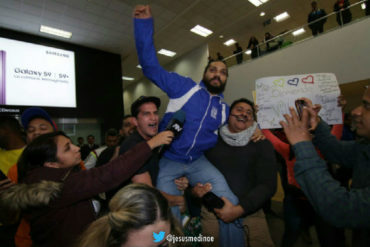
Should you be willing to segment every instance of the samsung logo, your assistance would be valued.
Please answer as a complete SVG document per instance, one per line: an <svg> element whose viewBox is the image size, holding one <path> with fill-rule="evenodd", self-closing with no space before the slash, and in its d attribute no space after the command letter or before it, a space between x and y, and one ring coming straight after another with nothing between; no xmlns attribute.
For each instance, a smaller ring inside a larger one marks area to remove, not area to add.
<svg viewBox="0 0 370 247"><path fill-rule="evenodd" d="M54 51L48 51L47 49L46 54L51 55L53 55L63 57L69 58L69 55L67 54L61 53Z"/></svg>

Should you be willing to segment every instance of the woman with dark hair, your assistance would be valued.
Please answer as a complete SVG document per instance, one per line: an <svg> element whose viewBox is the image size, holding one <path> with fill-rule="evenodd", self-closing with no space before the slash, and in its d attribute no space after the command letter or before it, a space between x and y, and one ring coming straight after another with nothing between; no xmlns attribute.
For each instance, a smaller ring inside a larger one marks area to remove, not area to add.
<svg viewBox="0 0 370 247"><path fill-rule="evenodd" d="M174 134L169 131L164 131L146 142L141 143L116 159L103 166L80 172L81 155L77 146L73 145L70 139L62 132L58 131L40 136L30 143L25 149L18 163L19 181L21 183L0 194L0 208L2 212L20 209L30 221L32 242L36 246L70 246L85 229L87 225L94 221L97 215L91 201L94 196L113 188L132 176L151 155L151 150L160 145L170 143Z"/></svg>
<svg viewBox="0 0 370 247"><path fill-rule="evenodd" d="M144 184L131 184L118 191L109 203L109 213L92 223L84 233L81 239L79 247L108 247L119 246L123 247L142 246L156 246L164 243L167 234L173 234L177 236L181 235L181 231L176 224L167 201L157 189ZM153 233L160 233L161 231L165 232L162 241L153 242Z"/></svg>

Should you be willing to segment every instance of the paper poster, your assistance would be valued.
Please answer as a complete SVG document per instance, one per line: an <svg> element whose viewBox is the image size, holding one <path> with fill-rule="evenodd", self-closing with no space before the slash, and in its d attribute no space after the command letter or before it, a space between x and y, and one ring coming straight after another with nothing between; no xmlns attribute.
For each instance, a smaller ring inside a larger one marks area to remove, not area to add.
<svg viewBox="0 0 370 247"><path fill-rule="evenodd" d="M285 76L267 77L256 80L256 102L259 107L259 111L257 115L259 124L261 129L281 128L280 121L285 119L282 114L289 113L289 107L295 107L295 99L302 97L306 97L312 100L313 104L320 104L322 108L319 114L323 120L329 124L337 124L342 123L342 115L341 108L337 106L337 99L340 94L340 91L337 80L334 74L330 73L317 73L315 74L293 75Z"/></svg>

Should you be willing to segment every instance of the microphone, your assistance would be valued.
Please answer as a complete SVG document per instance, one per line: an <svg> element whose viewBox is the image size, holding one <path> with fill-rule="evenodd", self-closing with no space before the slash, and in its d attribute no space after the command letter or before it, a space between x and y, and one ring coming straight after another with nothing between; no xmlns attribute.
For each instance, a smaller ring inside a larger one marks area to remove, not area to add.
<svg viewBox="0 0 370 247"><path fill-rule="evenodd" d="M168 124L165 130L169 130L173 132L175 138L180 135L181 131L183 130L183 126L185 121L185 113L183 110L179 110L175 112ZM161 145L158 150L158 154L162 154L163 152L163 151L167 145Z"/></svg>

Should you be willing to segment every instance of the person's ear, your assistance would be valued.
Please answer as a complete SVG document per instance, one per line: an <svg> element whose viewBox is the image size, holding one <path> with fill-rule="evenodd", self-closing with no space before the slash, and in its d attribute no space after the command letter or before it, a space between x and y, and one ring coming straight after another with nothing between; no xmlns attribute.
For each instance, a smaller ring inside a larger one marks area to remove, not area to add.
<svg viewBox="0 0 370 247"><path fill-rule="evenodd" d="M134 118L133 119L133 124L137 127L138 126L138 122L136 117Z"/></svg>
<svg viewBox="0 0 370 247"><path fill-rule="evenodd" d="M45 162L44 165L44 167L55 168L60 168L60 164L57 162Z"/></svg>

